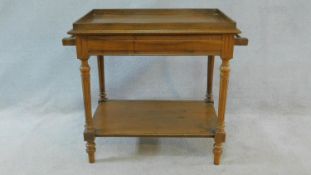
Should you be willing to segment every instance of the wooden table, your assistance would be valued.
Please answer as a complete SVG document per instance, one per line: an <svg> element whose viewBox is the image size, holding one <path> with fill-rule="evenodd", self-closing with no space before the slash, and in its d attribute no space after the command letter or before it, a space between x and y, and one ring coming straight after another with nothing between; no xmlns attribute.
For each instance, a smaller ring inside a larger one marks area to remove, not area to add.
<svg viewBox="0 0 311 175"><path fill-rule="evenodd" d="M85 114L85 125L84 138L87 143L86 148L90 163L95 162L95 137L102 137L201 137L214 138L214 163L219 165L222 152L222 145L225 140L225 123L224 125L227 92L230 68L229 62L233 57L234 45L247 45L248 40L237 35L241 32L236 27L236 23L218 9L100 9L93 10L73 24L73 29L68 32L71 36L63 39L63 45L75 46L78 58L81 62L81 72ZM205 100L196 101L150 100L108 100L105 92L104 55L179 55L208 56L207 94ZM90 68L88 61L91 56L97 56L100 94L98 106L93 116L91 105ZM220 56L222 63L220 69L220 85L218 105L218 114L216 114L212 92L214 61L214 56Z"/></svg>

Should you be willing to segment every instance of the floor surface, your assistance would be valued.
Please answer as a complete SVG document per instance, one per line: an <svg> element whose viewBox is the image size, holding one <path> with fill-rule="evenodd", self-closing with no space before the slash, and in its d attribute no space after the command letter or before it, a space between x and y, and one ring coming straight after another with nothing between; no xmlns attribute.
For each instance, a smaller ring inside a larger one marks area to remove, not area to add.
<svg viewBox="0 0 311 175"><path fill-rule="evenodd" d="M310 116L302 114L265 114L258 112L250 112L228 113L226 125L228 136L225 144L222 165L218 166L213 165L212 150L213 140L197 138L100 138L96 140L97 147L95 164L87 164L87 155L85 151L85 144L82 137L83 125L83 113L56 114L58 113L44 114L15 110L2 113L0 125L0 138L1 151L0 162L0 174L4 175L43 174L75 174L110 174L142 174L146 175L157 174L228 174L232 175L251 174L271 174L275 175L280 174L310 174L311 170L310 150L311 144L311 139L308 135L311 122Z"/></svg>

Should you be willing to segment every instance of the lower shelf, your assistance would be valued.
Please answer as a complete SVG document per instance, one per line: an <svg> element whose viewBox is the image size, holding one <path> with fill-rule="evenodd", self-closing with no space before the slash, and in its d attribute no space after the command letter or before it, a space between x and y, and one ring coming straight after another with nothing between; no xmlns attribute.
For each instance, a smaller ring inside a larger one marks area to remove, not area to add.
<svg viewBox="0 0 311 175"><path fill-rule="evenodd" d="M95 134L98 137L116 136L135 137L214 137L216 128L217 119L213 104L202 102L204 101L149 101L115 100L108 100L110 101L100 103L98 106L94 116Z"/></svg>

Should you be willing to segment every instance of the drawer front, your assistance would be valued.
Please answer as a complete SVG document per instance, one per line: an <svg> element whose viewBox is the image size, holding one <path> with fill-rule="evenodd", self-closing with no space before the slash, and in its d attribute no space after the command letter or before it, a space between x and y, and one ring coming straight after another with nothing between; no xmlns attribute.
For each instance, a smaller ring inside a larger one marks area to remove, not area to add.
<svg viewBox="0 0 311 175"><path fill-rule="evenodd" d="M134 45L133 38L131 37L89 37L87 43L88 50L89 54L96 54L115 55L128 55L134 52Z"/></svg>
<svg viewBox="0 0 311 175"><path fill-rule="evenodd" d="M149 37L138 37L135 42L135 46L134 46L136 54L142 54L173 55L206 55L212 53L217 53L221 51L222 45L222 41L221 37L217 37L195 36L165 36Z"/></svg>
<svg viewBox="0 0 311 175"><path fill-rule="evenodd" d="M88 38L88 44L87 42L88 51L90 55L102 54L107 55L206 55L213 54L217 55L220 54L223 44L222 37L217 35L211 36L116 36L96 37L92 37Z"/></svg>

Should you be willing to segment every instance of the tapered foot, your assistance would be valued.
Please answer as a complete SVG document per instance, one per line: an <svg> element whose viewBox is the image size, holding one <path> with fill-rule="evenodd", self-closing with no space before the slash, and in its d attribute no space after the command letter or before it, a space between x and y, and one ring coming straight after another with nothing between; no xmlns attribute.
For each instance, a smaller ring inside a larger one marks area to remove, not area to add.
<svg viewBox="0 0 311 175"><path fill-rule="evenodd" d="M222 143L216 143L215 142L213 151L214 155L214 163L215 165L219 165L221 161L222 149Z"/></svg>
<svg viewBox="0 0 311 175"><path fill-rule="evenodd" d="M89 162L90 163L95 163L95 150L96 150L95 146L95 142L87 142L86 146L86 150L88 154Z"/></svg>

